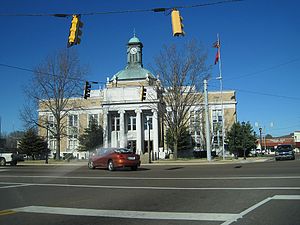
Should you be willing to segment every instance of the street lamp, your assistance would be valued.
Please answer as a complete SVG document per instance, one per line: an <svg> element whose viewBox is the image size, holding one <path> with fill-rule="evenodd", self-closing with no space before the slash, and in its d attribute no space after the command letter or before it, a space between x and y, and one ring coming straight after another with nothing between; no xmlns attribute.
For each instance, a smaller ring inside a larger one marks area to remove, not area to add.
<svg viewBox="0 0 300 225"><path fill-rule="evenodd" d="M259 128L260 136L260 142L261 152L262 154L262 127Z"/></svg>

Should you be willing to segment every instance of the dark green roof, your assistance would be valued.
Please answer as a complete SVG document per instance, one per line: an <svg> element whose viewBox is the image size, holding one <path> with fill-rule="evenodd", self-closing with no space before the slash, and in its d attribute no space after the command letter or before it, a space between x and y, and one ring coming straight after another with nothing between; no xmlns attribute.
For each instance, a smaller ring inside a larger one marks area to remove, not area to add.
<svg viewBox="0 0 300 225"><path fill-rule="evenodd" d="M154 78L153 74L151 74L148 70L143 68L140 66L129 66L115 74L112 79L114 79L116 76L118 80L129 80L140 79L144 79L148 77Z"/></svg>

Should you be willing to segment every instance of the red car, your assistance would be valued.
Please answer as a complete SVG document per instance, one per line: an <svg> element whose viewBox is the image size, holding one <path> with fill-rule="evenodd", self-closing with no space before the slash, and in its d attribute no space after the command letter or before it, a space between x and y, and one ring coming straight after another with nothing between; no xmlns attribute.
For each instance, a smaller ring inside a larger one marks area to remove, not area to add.
<svg viewBox="0 0 300 225"><path fill-rule="evenodd" d="M97 167L106 168L111 171L115 170L115 168L129 167L133 170L137 170L137 169L140 165L140 156L134 153L129 149L123 148L101 148L95 152L89 160L88 164L88 168L93 169Z"/></svg>

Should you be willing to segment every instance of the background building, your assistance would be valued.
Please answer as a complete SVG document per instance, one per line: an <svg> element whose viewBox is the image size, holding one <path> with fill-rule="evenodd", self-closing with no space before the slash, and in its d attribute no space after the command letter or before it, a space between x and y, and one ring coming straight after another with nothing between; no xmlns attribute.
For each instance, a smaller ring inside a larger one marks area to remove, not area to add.
<svg viewBox="0 0 300 225"><path fill-rule="evenodd" d="M107 80L105 88L97 90L91 90L90 97L86 100L79 98L71 99L73 108L68 111L68 115L63 122L67 125L66 133L61 140L61 156L70 153L79 158L87 158L87 152L79 152L77 149L79 144L78 139L79 136L89 124L93 118L103 127L103 147L126 147L131 148L137 153L141 155L147 154L148 150L148 142L150 142L150 148L153 153L153 157L156 158L163 155L162 152L167 151L167 147L164 140L164 134L165 128L158 112L159 96L157 95L156 88L159 82L159 78L143 67L143 45L135 35L129 41L127 45L127 64L125 68L117 73ZM222 134L222 126L224 125L225 130L229 129L236 120L236 96L235 91L223 91L222 93L218 92L208 92L210 119L213 149L219 150L223 139ZM204 102L200 102L193 106L190 112L190 131L196 147L203 148L203 129ZM49 129L53 129L54 118L46 108L41 105L39 111L39 117L46 117L49 124ZM54 154L56 146L56 140L48 133L48 141L50 149ZM47 129L39 129L40 135L47 136ZM195 93L201 97L203 93Z"/></svg>

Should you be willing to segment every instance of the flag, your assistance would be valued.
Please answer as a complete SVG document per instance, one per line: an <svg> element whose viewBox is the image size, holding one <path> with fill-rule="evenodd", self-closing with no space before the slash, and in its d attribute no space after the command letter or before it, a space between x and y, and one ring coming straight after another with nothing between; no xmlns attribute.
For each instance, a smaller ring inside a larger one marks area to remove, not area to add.
<svg viewBox="0 0 300 225"><path fill-rule="evenodd" d="M219 59L219 50L218 50L216 55L214 64L216 65L218 63Z"/></svg>
<svg viewBox="0 0 300 225"><path fill-rule="evenodd" d="M220 41L218 37L218 39L215 43L214 41L213 47L218 49L217 50L217 51L214 64L216 65L218 63L220 56Z"/></svg>
<svg viewBox="0 0 300 225"><path fill-rule="evenodd" d="M218 39L215 43L214 41L213 47L216 48L220 48L220 41Z"/></svg>

